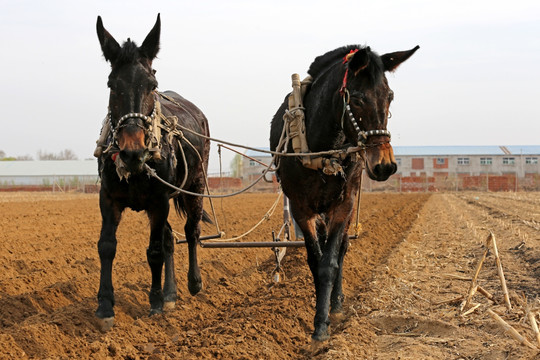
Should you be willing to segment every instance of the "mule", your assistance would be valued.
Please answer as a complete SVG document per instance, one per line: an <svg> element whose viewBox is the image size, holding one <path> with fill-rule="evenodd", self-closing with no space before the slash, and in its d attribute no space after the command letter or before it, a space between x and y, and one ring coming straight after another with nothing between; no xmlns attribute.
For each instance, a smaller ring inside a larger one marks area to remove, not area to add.
<svg viewBox="0 0 540 360"><path fill-rule="evenodd" d="M169 200L171 195L178 214L186 216L186 223L184 228L189 250L188 289L193 296L203 288L198 264L196 246L200 233L200 221L210 222L209 216L203 209L203 201L201 197L175 193L169 188L147 174L147 167L154 169L158 176L176 186L195 193L203 193L210 146L209 141L189 133L182 134L175 127L175 122L199 134L209 136L208 121L202 112L193 104L174 92L160 93L156 91L158 83L151 65L159 50L161 22L159 14L156 22L140 47L129 39L121 46L104 27L100 16L97 20L97 34L104 57L112 65L107 84L110 90L109 99L109 113L102 134L105 151L99 151L98 163L101 185L99 197L102 225L98 246L101 269L96 315L105 331L113 326L115 301L112 278L112 271L117 245L116 231L124 209L130 208L136 211L146 211L150 224L150 238L146 254L151 273L151 285L149 293L150 315L159 313L174 306L177 295L173 255L174 243L171 227L167 220L170 208ZM162 288L163 266L165 270Z"/></svg>
<svg viewBox="0 0 540 360"><path fill-rule="evenodd" d="M340 313L343 309L342 275L344 258L349 244L348 231L362 171L364 165L369 178L378 181L385 181L398 170L390 142L390 133L387 129L390 104L393 98L393 93L388 84L385 72L394 70L418 50L418 46L410 50L390 53L380 56L368 47L354 45L336 49L316 58L307 71L312 78L303 99L307 144L311 152L322 152L357 147L361 151L339 157L327 158L338 170L334 175L320 169L312 169L302 165L301 157L278 156L274 161L283 191L290 200L291 212L304 235L308 263L314 280L316 299L313 339L319 341L329 339L329 313ZM288 103L287 97L272 119L270 135L270 146L272 150L292 152L293 145L291 139L285 149L278 149L284 125L283 119Z"/></svg>

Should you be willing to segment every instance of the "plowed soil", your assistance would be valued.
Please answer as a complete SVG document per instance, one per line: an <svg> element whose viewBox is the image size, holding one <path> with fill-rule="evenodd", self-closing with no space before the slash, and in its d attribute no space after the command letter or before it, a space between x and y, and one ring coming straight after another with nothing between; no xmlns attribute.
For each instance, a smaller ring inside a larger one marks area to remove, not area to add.
<svg viewBox="0 0 540 360"><path fill-rule="evenodd" d="M181 244L176 246L175 260L179 298L175 310L149 317L148 293L151 275L146 260L149 229L146 214L126 211L118 232L118 247L113 272L116 300L115 326L105 334L99 330L94 317L99 276L97 244L101 224L97 195L29 193L0 194L0 359L344 359L530 359L538 356L537 343L527 316L527 309L539 321L540 231L540 194L363 194L360 215L362 231L359 239L352 240L344 265L345 312L332 320L330 340L323 343L311 343L315 297L304 249L288 249L284 259L280 283L273 282L274 254L270 249L198 249L204 289L192 297L187 289L187 247ZM221 228L230 237L240 235L258 222L276 199L276 194L247 194L214 202ZM475 267L485 248L489 230L495 235L512 305L511 311L506 308L493 254L489 253L479 274L478 283L494 296L492 301L477 292L465 309L460 311L461 297L467 294ZM279 206L275 214L241 241L271 241L271 230L278 231L282 222ZM528 347L511 338L487 313L488 308L497 313L532 344ZM183 220L172 213L169 219L175 230L182 232ZM205 225L203 231L206 235L215 233L215 228Z"/></svg>

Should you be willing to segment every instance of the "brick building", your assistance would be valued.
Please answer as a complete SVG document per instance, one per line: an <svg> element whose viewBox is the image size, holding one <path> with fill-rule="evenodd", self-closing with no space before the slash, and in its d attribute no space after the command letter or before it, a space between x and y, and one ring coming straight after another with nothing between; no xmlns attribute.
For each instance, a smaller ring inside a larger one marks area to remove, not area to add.
<svg viewBox="0 0 540 360"><path fill-rule="evenodd" d="M453 174L460 176L478 176L487 174L494 175L505 175L510 174L522 179L529 174L540 174L540 146L398 146L393 148L398 166L398 174L405 177L412 176L449 176Z"/></svg>
<svg viewBox="0 0 540 360"><path fill-rule="evenodd" d="M397 146L393 147L396 160L398 164L398 171L388 181L380 183L366 179L364 186L365 190L424 191L451 190L482 190L497 191L540 190L540 145L530 146ZM250 151L245 153L253 159L243 159L241 176L245 179L260 175L264 168L259 162L268 164L271 160L271 156L265 153Z"/></svg>

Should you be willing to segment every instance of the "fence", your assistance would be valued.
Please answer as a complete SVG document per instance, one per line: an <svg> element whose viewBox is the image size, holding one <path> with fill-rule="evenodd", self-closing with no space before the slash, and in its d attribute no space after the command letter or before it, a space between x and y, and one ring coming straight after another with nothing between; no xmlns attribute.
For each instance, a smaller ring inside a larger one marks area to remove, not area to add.
<svg viewBox="0 0 540 360"><path fill-rule="evenodd" d="M379 182L371 180L364 171L362 191L371 192L426 192L449 191L488 191L492 192L503 191L540 191L540 174L528 174L524 177L519 178L514 174L497 175L493 174L488 174L477 176L462 175L436 176L417 176L403 177L398 174L390 177L387 181ZM17 184L13 182L0 182L0 191L37 191L98 193L100 186L95 177L91 178L79 177L58 177L51 180L44 181L40 184ZM242 189L253 183L261 175L251 175L244 178L230 177L232 176L208 177L208 183L212 193L225 193ZM279 184L274 176L267 175L268 180L262 180L252 187L248 192L277 192Z"/></svg>
<svg viewBox="0 0 540 360"><path fill-rule="evenodd" d="M403 177L398 174L391 176L387 181L379 182L370 179L364 171L363 177L362 190L369 192L427 192L450 191L488 191L492 192L505 191L515 192L518 191L540 191L540 174L528 174L524 177L519 178L514 174L506 174L502 175L492 174L485 174L478 176L465 175L457 174L445 176L417 176ZM240 189L247 186L257 179L259 175L252 175L245 178L223 177L220 183L220 178L209 178L210 187L212 191L226 192ZM261 181L248 191L255 192L275 192L280 187L274 175L271 181Z"/></svg>
<svg viewBox="0 0 540 360"><path fill-rule="evenodd" d="M513 192L522 191L540 191L540 174L528 174L524 177L519 178L514 174L506 174L502 175L490 174L485 174L477 176L455 174L447 176L420 176L402 177L398 175L391 176L386 182L377 182L370 179L364 173L363 184L363 191L370 191L409 192L426 192L449 191L488 191L492 192L503 191L509 191Z"/></svg>

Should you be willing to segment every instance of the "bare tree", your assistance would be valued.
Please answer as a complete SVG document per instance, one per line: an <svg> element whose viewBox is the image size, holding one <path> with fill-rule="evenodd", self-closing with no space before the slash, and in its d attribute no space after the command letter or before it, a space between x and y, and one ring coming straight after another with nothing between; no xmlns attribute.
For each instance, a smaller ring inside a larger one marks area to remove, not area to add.
<svg viewBox="0 0 540 360"><path fill-rule="evenodd" d="M70 149L65 149L59 153L59 156L60 160L78 160L78 158L74 152Z"/></svg>
<svg viewBox="0 0 540 360"><path fill-rule="evenodd" d="M70 149L65 149L56 154L41 150L38 151L37 156L39 160L76 160L78 159L74 152Z"/></svg>

